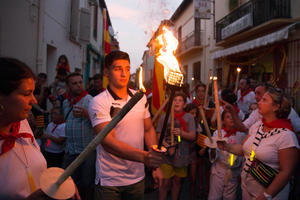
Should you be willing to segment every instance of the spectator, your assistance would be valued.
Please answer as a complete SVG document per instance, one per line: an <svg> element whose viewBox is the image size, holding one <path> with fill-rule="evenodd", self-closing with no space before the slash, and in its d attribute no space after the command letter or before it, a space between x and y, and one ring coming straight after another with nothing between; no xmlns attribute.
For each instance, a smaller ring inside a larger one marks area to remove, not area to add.
<svg viewBox="0 0 300 200"><path fill-rule="evenodd" d="M288 199L289 191L289 180L298 161L299 155L299 145L291 123L287 118L290 112L290 105L282 92L273 88L269 88L257 105L259 112L262 116L262 120L257 121L249 130L248 135L243 142L242 145L238 144L233 145L222 142L218 142L219 148L236 155L244 155L246 161L243 168L242 176L242 181L243 199L280 199L284 200Z"/></svg>
<svg viewBox="0 0 300 200"><path fill-rule="evenodd" d="M66 138L65 133L65 122L61 107L53 107L51 111L51 118L52 122L49 123L47 127L46 132L42 137L42 138L47 140L44 144L44 151L43 153L47 161L47 164L48 168L51 167L62 167L62 164L64 156L64 150Z"/></svg>
<svg viewBox="0 0 300 200"><path fill-rule="evenodd" d="M68 91L66 98L63 103L63 111L66 122L65 128L66 138L67 136L66 145L66 153L64 157L63 167L66 168L69 164L75 160L84 149L91 141L94 137L93 129L92 128L87 109L92 98L83 88L83 80L81 75L75 72L68 75L66 79L66 83ZM72 175L74 181L78 188L81 198L89 200L93 198L94 194L95 165L96 153L94 151L75 171Z"/></svg>

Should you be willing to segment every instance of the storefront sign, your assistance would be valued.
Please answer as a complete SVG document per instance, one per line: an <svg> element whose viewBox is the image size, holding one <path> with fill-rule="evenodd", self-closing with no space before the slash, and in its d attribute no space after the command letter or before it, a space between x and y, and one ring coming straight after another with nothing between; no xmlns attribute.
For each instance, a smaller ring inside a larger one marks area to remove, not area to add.
<svg viewBox="0 0 300 200"><path fill-rule="evenodd" d="M211 17L211 1L209 0L194 0L194 16L195 18L206 19L210 19Z"/></svg>
<svg viewBox="0 0 300 200"><path fill-rule="evenodd" d="M221 34L222 40L227 38L241 31L253 26L253 22L252 13L249 13L244 16L230 24L221 30Z"/></svg>

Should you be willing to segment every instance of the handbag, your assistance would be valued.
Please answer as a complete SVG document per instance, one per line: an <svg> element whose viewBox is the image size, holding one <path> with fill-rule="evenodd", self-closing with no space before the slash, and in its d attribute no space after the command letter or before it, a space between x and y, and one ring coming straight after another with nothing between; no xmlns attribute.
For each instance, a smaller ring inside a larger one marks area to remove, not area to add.
<svg viewBox="0 0 300 200"><path fill-rule="evenodd" d="M248 172L262 185L266 188L270 185L278 173L276 170L269 166L265 164L256 158L254 158L249 168L249 170Z"/></svg>
<svg viewBox="0 0 300 200"><path fill-rule="evenodd" d="M245 165L249 168L247 169L243 168L247 173L251 174L258 182L266 188L270 185L278 173L278 171L267 165L262 162L255 157L254 157L252 161L250 158L247 159ZM270 132L266 135L265 135L259 131L263 128L263 124L261 124L257 131L256 135L255 140L253 143L256 148L258 147L262 139L280 133L281 129L274 129L276 130Z"/></svg>

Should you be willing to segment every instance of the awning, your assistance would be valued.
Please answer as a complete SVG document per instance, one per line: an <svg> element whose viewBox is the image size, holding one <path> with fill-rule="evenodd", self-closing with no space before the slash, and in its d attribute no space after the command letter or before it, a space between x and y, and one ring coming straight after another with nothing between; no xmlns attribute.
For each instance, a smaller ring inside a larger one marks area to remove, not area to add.
<svg viewBox="0 0 300 200"><path fill-rule="evenodd" d="M256 48L270 44L274 43L281 40L286 39L288 38L289 30L290 28L299 23L300 22L289 25L282 29L277 31L258 38L240 44L232 47L217 51L216 52L212 54L212 59L215 59L223 57L241 52Z"/></svg>

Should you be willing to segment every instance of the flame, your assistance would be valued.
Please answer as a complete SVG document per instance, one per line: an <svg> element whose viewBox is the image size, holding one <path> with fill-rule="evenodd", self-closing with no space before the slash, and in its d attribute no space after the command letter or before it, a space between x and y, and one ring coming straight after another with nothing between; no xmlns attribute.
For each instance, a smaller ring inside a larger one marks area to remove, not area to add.
<svg viewBox="0 0 300 200"><path fill-rule="evenodd" d="M238 67L237 70L238 74L241 70L241 68Z"/></svg>
<svg viewBox="0 0 300 200"><path fill-rule="evenodd" d="M215 76L211 79L215 80L219 79Z"/></svg>
<svg viewBox="0 0 300 200"><path fill-rule="evenodd" d="M163 29L163 33L159 35L156 39L162 47L161 47L159 51L159 55L157 57L157 61L161 63L164 67L164 77L167 81L167 76L170 70L181 73L178 61L174 55L175 51L176 50L178 45L178 41L171 31L169 30L164 26L163 25L162 31Z"/></svg>
<svg viewBox="0 0 300 200"><path fill-rule="evenodd" d="M145 87L143 85L143 69L140 65L139 70L139 74L138 78L139 84L139 90L142 90L144 93L146 91Z"/></svg>

